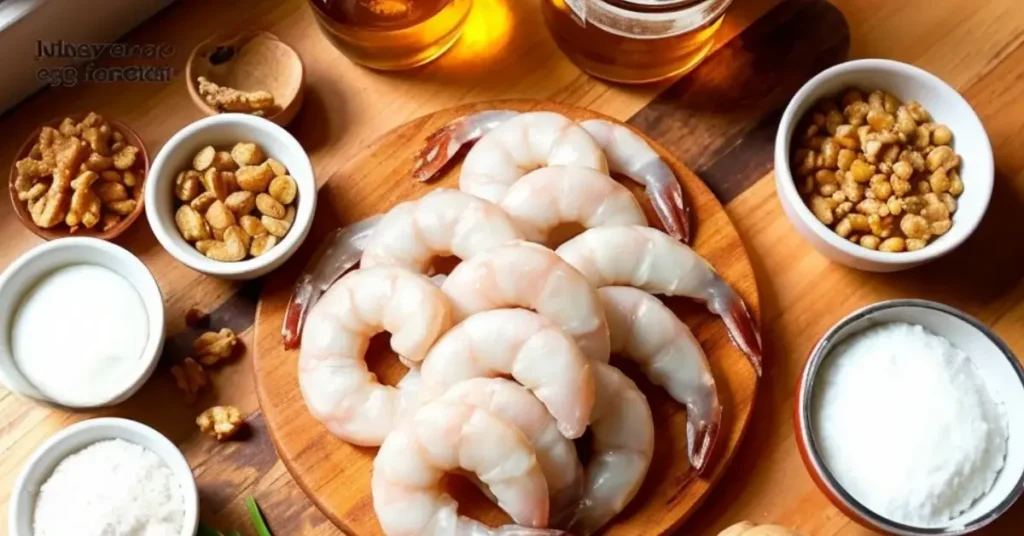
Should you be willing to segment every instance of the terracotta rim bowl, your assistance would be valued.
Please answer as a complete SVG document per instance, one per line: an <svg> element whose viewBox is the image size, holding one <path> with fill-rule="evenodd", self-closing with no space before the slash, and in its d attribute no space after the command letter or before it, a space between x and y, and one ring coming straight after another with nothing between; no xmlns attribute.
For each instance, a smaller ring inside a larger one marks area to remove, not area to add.
<svg viewBox="0 0 1024 536"><path fill-rule="evenodd" d="M65 224L61 223L50 229L39 228L33 221L27 205L19 199L14 186L17 176L16 162L28 156L31 149L38 139L43 127L57 128L66 116L78 122L84 119L88 113L75 113L50 120L36 128L24 142L11 163L9 175L9 196L15 212L22 225L39 237L47 241L67 237L90 237L105 240L113 240L127 230L144 211L144 195L136 196L137 201L135 210L114 227L107 231L82 228L73 234ZM142 181L135 187L144 190L149 175L150 161L146 146L136 132L123 122L103 116L105 120L115 129L123 134L126 142L139 148L139 156L142 160Z"/></svg>
<svg viewBox="0 0 1024 536"><path fill-rule="evenodd" d="M987 526L1009 509L1024 491L1024 452L1020 452L1024 443L1024 416L1017 410L1024 401L1024 369L1009 347L990 329L976 319L947 305L920 299L899 299L875 303L853 312L828 329L811 350L798 382L794 405L794 428L801 459L815 484L834 506L859 524L874 531L905 536L930 535L960 535L970 533ZM1006 456L1004 464L991 489L975 501L970 508L943 526L932 528L910 526L887 519L871 510L845 490L826 465L819 451L815 437L812 413L815 380L821 364L835 346L849 336L875 325L898 321L917 323L934 332L939 331L933 326L942 325L949 329L940 334L969 355L992 397L1003 405L1009 430Z"/></svg>

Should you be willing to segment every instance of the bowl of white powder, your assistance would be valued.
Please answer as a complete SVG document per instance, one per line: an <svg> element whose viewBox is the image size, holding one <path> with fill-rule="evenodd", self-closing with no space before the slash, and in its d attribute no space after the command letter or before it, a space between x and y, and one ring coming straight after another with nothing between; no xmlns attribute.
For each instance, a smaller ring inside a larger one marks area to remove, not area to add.
<svg viewBox="0 0 1024 536"><path fill-rule="evenodd" d="M813 349L801 377L796 400L796 429L802 457L815 483L841 511L871 530L900 535L955 535L969 533L986 526L1010 508L1024 490L1024 388L1024 370L1012 351L995 333L975 319L949 306L922 300L894 300L868 306L847 316L830 329Z"/></svg>
<svg viewBox="0 0 1024 536"><path fill-rule="evenodd" d="M198 527L198 494L193 474L186 460L172 442L155 430L138 422L119 418L97 418L75 424L53 435L34 452L16 480L9 505L7 533L11 536L59 536L92 534L166 536L194 536Z"/></svg>

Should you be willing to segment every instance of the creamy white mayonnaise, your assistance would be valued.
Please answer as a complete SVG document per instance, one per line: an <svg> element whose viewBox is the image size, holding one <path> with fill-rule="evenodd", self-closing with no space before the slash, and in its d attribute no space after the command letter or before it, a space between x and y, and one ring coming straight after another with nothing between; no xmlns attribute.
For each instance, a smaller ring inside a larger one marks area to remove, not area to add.
<svg viewBox="0 0 1024 536"><path fill-rule="evenodd" d="M102 404L126 389L138 378L146 364L142 359L148 336L148 317L142 298L130 282L118 273L99 265L81 264L58 269L44 276L22 298L10 327L11 344L14 361L22 373L41 393L59 403L74 406Z"/></svg>

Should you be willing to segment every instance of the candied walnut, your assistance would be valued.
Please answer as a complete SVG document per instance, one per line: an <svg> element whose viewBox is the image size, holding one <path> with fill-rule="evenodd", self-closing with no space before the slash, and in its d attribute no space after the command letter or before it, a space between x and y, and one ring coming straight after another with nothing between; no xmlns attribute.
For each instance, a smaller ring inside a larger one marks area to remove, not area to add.
<svg viewBox="0 0 1024 536"><path fill-rule="evenodd" d="M82 131L81 138L89 143L91 150L95 153L107 157L110 153L110 143L111 133L109 129L102 129L95 127L88 127Z"/></svg>
<svg viewBox="0 0 1024 536"><path fill-rule="evenodd" d="M236 334L230 329L223 328L217 332L205 332L196 339L194 343L194 350L198 360L203 366L211 366L224 359L230 358L238 342Z"/></svg>
<svg viewBox="0 0 1024 536"><path fill-rule="evenodd" d="M113 155L113 163L115 168L119 170L126 170L132 168L135 164L139 151L138 147L127 145L117 153Z"/></svg>
<svg viewBox="0 0 1024 536"><path fill-rule="evenodd" d="M266 91L255 91L249 92L221 86L208 80L200 75L197 79L197 91L206 103L220 112L240 112L245 113L264 112L273 107L275 103L273 95Z"/></svg>
<svg viewBox="0 0 1024 536"><path fill-rule="evenodd" d="M279 237L269 234L263 234L253 237L252 239L249 252L253 257L258 257L265 253L277 243Z"/></svg>
<svg viewBox="0 0 1024 536"><path fill-rule="evenodd" d="M891 196L887 201L886 205L889 213L892 215L897 216L901 214L902 210L902 204L900 198L896 196Z"/></svg>
<svg viewBox="0 0 1024 536"><path fill-rule="evenodd" d="M875 173L876 169L875 166L869 164L861 160L855 160L851 165L849 173L853 180L859 183L868 182Z"/></svg>
<svg viewBox="0 0 1024 536"><path fill-rule="evenodd" d="M42 161L29 158L24 158L16 162L15 166L18 174L21 176L31 179L41 178L51 174L53 171L49 165Z"/></svg>
<svg viewBox="0 0 1024 536"><path fill-rule="evenodd" d="M123 181L123 177L121 173L115 170L107 170L99 172L99 175L102 180L112 182L117 182L119 183Z"/></svg>
<svg viewBox="0 0 1024 536"><path fill-rule="evenodd" d="M821 167L834 169L837 168L838 154L840 147L832 138L826 138L820 145L820 149L819 157L821 161Z"/></svg>
<svg viewBox="0 0 1024 536"><path fill-rule="evenodd" d="M94 227L100 220L102 206L100 198L87 187L75 189L72 195L69 208L64 222L70 227L81 224L88 228Z"/></svg>
<svg viewBox="0 0 1024 536"><path fill-rule="evenodd" d="M891 114L883 110L874 109L868 112L866 119L869 126L875 131L880 132L892 129L896 121Z"/></svg>
<svg viewBox="0 0 1024 536"><path fill-rule="evenodd" d="M837 159L837 168L843 171L848 171L857 157L853 150L844 148L840 150Z"/></svg>
<svg viewBox="0 0 1024 536"><path fill-rule="evenodd" d="M958 203L955 197L948 192L940 194L940 198L942 202L946 205L947 209L950 214L954 213L958 207Z"/></svg>
<svg viewBox="0 0 1024 536"><path fill-rule="evenodd" d="M206 146L199 150L194 156L192 162L193 169L197 171L202 172L210 168L213 162L216 152L213 146Z"/></svg>
<svg viewBox="0 0 1024 536"><path fill-rule="evenodd" d="M59 125L57 129L62 136L73 137L81 135L81 128L69 117L65 117Z"/></svg>
<svg viewBox="0 0 1024 536"><path fill-rule="evenodd" d="M896 130L903 134L908 136L914 134L917 128L917 124L905 106L898 108L896 115L896 120L895 124Z"/></svg>
<svg viewBox="0 0 1024 536"><path fill-rule="evenodd" d="M225 200L228 194L227 186L224 181L221 172L211 167L202 174L201 179L202 184L207 192L213 193L219 200Z"/></svg>
<svg viewBox="0 0 1024 536"><path fill-rule="evenodd" d="M43 197L40 197L30 211L33 222L38 226L44 228L51 228L64 220L71 196L68 190L64 188L55 188L52 184L51 187Z"/></svg>
<svg viewBox="0 0 1024 536"><path fill-rule="evenodd" d="M839 201L839 203L834 210L834 216L839 219L846 217L854 208L854 204L849 201Z"/></svg>
<svg viewBox="0 0 1024 536"><path fill-rule="evenodd" d="M273 170L265 164L250 166L242 166L235 174L236 179L240 188L251 192L258 193L265 192L274 176ZM805 173L801 173L801 175L810 174L810 169Z"/></svg>
<svg viewBox="0 0 1024 536"><path fill-rule="evenodd" d="M838 184L825 184L818 188L818 192L822 197L830 197L838 191Z"/></svg>
<svg viewBox="0 0 1024 536"><path fill-rule="evenodd" d="M860 146L860 141L857 133L853 125L841 125L837 130L836 134L833 136L833 140L839 145L848 150L857 150Z"/></svg>
<svg viewBox="0 0 1024 536"><path fill-rule="evenodd" d="M913 170L912 165L904 161L900 161L893 164L893 172L901 179L905 181L909 181L913 174Z"/></svg>
<svg viewBox="0 0 1024 536"><path fill-rule="evenodd" d="M102 172L109 170L114 167L113 157L100 155L99 153L92 153L87 158L84 164L86 168L93 171Z"/></svg>
<svg viewBox="0 0 1024 536"><path fill-rule="evenodd" d="M70 187L75 190L90 188L99 178L98 174L92 171L85 171L77 176L75 179L70 182Z"/></svg>
<svg viewBox="0 0 1024 536"><path fill-rule="evenodd" d="M238 165L228 151L216 151L212 160L212 166L221 171L233 171L238 169Z"/></svg>
<svg viewBox="0 0 1024 536"><path fill-rule="evenodd" d="M207 210L205 214L206 220L213 229L223 230L235 224L236 220L234 215L225 205L222 201L216 199Z"/></svg>
<svg viewBox="0 0 1024 536"><path fill-rule="evenodd" d="M841 184L841 189L847 199L855 203L860 201L864 198L865 192L864 186L851 179L848 173Z"/></svg>
<svg viewBox="0 0 1024 536"><path fill-rule="evenodd" d="M128 193L126 188L122 184L115 182L109 182L105 181L96 185L94 189L100 200L105 203L113 201L118 201L128 199Z"/></svg>
<svg viewBox="0 0 1024 536"><path fill-rule="evenodd" d="M179 364L172 367L171 372L178 387L185 392L185 399L186 403L190 404L194 402L200 389L208 384L209 378L202 366L190 357L187 357Z"/></svg>
<svg viewBox="0 0 1024 536"><path fill-rule="evenodd" d="M875 199L865 199L856 204L856 211L865 215L878 214L880 207L883 203Z"/></svg>
<svg viewBox="0 0 1024 536"><path fill-rule="evenodd" d="M899 197L903 196L910 192L912 188L912 186L908 179L900 178L897 174L893 174L890 178L890 182L893 194Z"/></svg>
<svg viewBox="0 0 1024 536"><path fill-rule="evenodd" d="M283 205L289 205L294 201L297 195L297 185L295 181L291 176L285 175L281 175L274 178L270 183L268 189L268 193L276 200ZM823 148L822 154L826 161L826 167L835 167L835 160L824 156L827 151Z"/></svg>
<svg viewBox="0 0 1024 536"><path fill-rule="evenodd" d="M929 171L933 172L938 169L942 168L947 171L959 165L959 158L949 146L944 145L935 148L930 151L926 158L926 166Z"/></svg>
<svg viewBox="0 0 1024 536"><path fill-rule="evenodd" d="M260 219L254 216L248 215L244 215L239 218L239 225L252 237L256 237L268 233L267 229L263 225Z"/></svg>
<svg viewBox="0 0 1024 536"><path fill-rule="evenodd" d="M227 196L224 202L225 206L237 216L240 217L247 215L256 207L256 196L251 192L242 190L235 192Z"/></svg>
<svg viewBox="0 0 1024 536"><path fill-rule="evenodd" d="M962 180L956 170L951 170L946 173L950 181L949 192L951 194L954 196L960 196L963 192L964 186Z"/></svg>
<svg viewBox="0 0 1024 536"><path fill-rule="evenodd" d="M915 121L923 123L931 121L931 116L923 106L918 101L912 101L906 104L906 109Z"/></svg>
<svg viewBox="0 0 1024 536"><path fill-rule="evenodd" d="M932 131L932 142L936 145L940 146L945 145L949 145L952 141L952 131L945 125L937 125Z"/></svg>
<svg viewBox="0 0 1024 536"><path fill-rule="evenodd" d="M928 179L931 189L931 191L937 194L943 193L949 191L951 183L946 171L943 168L939 168L932 173Z"/></svg>
<svg viewBox="0 0 1024 536"><path fill-rule="evenodd" d="M235 434L245 424L240 412L236 407L230 406L215 406L206 410L199 415L196 420L197 424L202 432L221 441L227 440Z"/></svg>
<svg viewBox="0 0 1024 536"><path fill-rule="evenodd" d="M104 207L117 214L124 216L130 215L135 209L137 205L137 201L133 199L126 199L128 200L123 200L104 203Z"/></svg>
<svg viewBox="0 0 1024 536"><path fill-rule="evenodd" d="M122 181L125 186L130 187L134 187L138 185L139 181L139 176L134 172L129 170L125 170L122 174Z"/></svg>
<svg viewBox="0 0 1024 536"><path fill-rule="evenodd" d="M189 205L195 210L201 214L205 214L210 207L217 199L213 193L209 192L203 192L190 202Z"/></svg>
<svg viewBox="0 0 1024 536"><path fill-rule="evenodd" d="M282 176L288 174L287 168L283 164L276 160L272 158L267 158L266 163L272 170L276 176Z"/></svg>
<svg viewBox="0 0 1024 536"><path fill-rule="evenodd" d="M38 182L27 189L23 191L18 191L18 198L22 201L33 201L39 198L46 193L50 186L47 182Z"/></svg>
<svg viewBox="0 0 1024 536"><path fill-rule="evenodd" d="M260 193L256 195L255 202L257 209L264 215L279 219L284 218L286 211L283 205L271 196L265 193Z"/></svg>
<svg viewBox="0 0 1024 536"><path fill-rule="evenodd" d="M183 205L177 209L175 216L175 221L179 231L184 239L188 241L193 241L209 239L210 234L201 215L189 205Z"/></svg>

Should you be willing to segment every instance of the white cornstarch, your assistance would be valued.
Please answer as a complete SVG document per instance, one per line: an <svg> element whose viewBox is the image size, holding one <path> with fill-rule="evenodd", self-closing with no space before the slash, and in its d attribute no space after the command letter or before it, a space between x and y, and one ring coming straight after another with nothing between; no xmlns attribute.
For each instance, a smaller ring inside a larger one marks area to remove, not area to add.
<svg viewBox="0 0 1024 536"><path fill-rule="evenodd" d="M184 513L183 495L179 483L170 469L154 452L135 444L119 439L97 442L69 456L60 462L42 486L36 499L33 522L33 536L181 536Z"/></svg>
<svg viewBox="0 0 1024 536"><path fill-rule="evenodd" d="M885 518L912 526L927 527L941 526L965 511L991 488L1005 460L1008 434L1005 410L992 398L971 359L945 339L913 324L891 323L867 329L842 342L824 360L817 380L811 417L816 440L825 464L837 480L857 501Z"/></svg>

